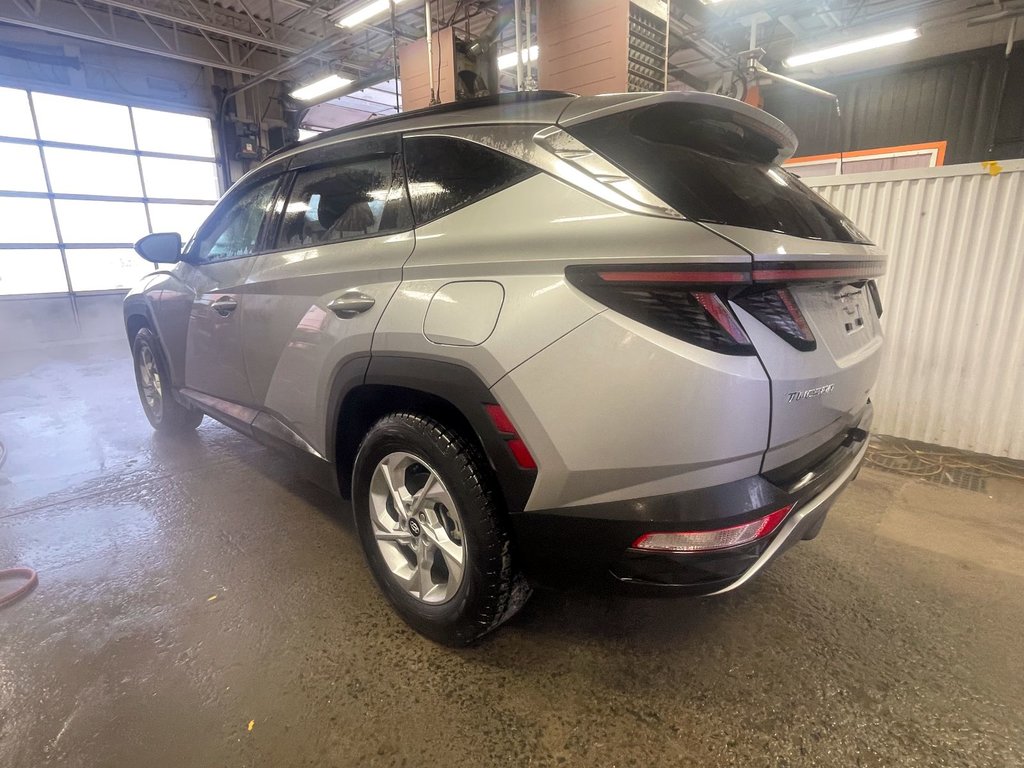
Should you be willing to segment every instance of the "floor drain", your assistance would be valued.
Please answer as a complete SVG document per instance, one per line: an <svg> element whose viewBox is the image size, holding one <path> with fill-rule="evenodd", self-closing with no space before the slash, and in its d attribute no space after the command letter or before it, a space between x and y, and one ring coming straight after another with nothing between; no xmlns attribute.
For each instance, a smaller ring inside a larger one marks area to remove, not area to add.
<svg viewBox="0 0 1024 768"><path fill-rule="evenodd" d="M998 476L1024 480L1024 463L921 443L902 440L886 436L875 436L869 446L866 461L870 466L889 472L915 478L940 485L981 493L988 493L987 480L991 477Z"/></svg>

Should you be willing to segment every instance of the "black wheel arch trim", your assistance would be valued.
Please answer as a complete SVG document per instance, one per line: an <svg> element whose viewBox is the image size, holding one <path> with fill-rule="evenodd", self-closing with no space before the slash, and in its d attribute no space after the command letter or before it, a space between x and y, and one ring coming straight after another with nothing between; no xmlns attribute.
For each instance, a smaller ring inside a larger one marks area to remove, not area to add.
<svg viewBox="0 0 1024 768"><path fill-rule="evenodd" d="M342 364L334 378L328 413L329 420L327 437L328 459L338 464L339 473L344 472L344 456L338 454L337 447L345 426L340 423L345 409L345 401L361 387L393 387L421 394L442 401L458 412L473 431L472 437L478 442L494 474L509 512L516 513L524 510L536 478L536 471L520 469L508 448L506 440L489 419L484 406L498 402L484 383L471 369L457 363L398 355L374 355ZM362 380L359 375L360 366L364 366Z"/></svg>

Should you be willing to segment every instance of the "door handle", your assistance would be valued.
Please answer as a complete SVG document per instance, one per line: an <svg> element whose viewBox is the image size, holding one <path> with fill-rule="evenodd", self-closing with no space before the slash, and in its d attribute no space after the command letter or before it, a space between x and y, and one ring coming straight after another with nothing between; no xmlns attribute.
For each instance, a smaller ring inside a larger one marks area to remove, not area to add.
<svg viewBox="0 0 1024 768"><path fill-rule="evenodd" d="M340 318L351 318L372 308L376 301L371 297L361 292L355 291L349 291L327 303L327 308L333 312Z"/></svg>
<svg viewBox="0 0 1024 768"><path fill-rule="evenodd" d="M238 305L236 300L230 296L223 296L211 304L213 309L222 317L226 317L236 309Z"/></svg>

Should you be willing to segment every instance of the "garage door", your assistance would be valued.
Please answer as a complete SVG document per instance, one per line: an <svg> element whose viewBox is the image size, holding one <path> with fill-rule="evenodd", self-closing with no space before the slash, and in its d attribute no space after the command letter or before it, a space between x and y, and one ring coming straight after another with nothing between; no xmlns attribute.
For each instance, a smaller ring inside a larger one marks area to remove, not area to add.
<svg viewBox="0 0 1024 768"><path fill-rule="evenodd" d="M75 293L127 288L151 268L134 254L131 244L150 231L178 231L185 240L210 210L220 191L210 119L200 116L0 87L0 255L0 295Z"/></svg>

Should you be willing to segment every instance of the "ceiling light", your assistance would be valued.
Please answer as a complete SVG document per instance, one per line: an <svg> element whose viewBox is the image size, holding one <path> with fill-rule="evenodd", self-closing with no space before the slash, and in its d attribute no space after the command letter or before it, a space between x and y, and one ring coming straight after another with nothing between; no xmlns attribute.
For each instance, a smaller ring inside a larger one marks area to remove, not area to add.
<svg viewBox="0 0 1024 768"><path fill-rule="evenodd" d="M380 16L387 12L390 7L390 0L376 0L342 18L336 22L337 26L345 28L351 28ZM393 0L396 6L406 1L404 0Z"/></svg>
<svg viewBox="0 0 1024 768"><path fill-rule="evenodd" d="M879 35L859 39L811 52L791 56L784 61L784 65L791 68L883 47L912 40L920 37L920 31L915 28L906 28Z"/></svg>
<svg viewBox="0 0 1024 768"><path fill-rule="evenodd" d="M498 56L497 63L499 69L507 69L516 66L516 53L515 51ZM529 49L529 61L536 61L539 54L539 50L537 45L532 45ZM524 64L527 63L527 53L526 49L522 49L519 53Z"/></svg>
<svg viewBox="0 0 1024 768"><path fill-rule="evenodd" d="M335 74L331 74L319 80L301 87L291 92L290 97L303 101L309 101L325 94L339 89L353 82L352 78L345 78Z"/></svg>

